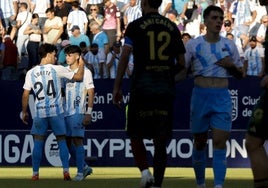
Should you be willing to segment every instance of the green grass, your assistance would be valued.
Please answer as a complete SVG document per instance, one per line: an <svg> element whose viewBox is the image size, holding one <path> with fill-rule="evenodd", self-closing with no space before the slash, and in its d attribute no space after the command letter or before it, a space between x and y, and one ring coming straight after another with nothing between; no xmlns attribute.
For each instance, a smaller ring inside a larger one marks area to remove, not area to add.
<svg viewBox="0 0 268 188"><path fill-rule="evenodd" d="M30 168L19 168L11 167L9 168L0 168L0 187L3 188L139 188L140 174L137 168L129 168L99 167L93 168L93 174L87 177L86 180L79 182L72 181L68 182L62 180L62 168L45 167L41 167L40 172L40 181L32 181L30 180L32 173ZM195 188L195 182L192 168L167 168L166 170L164 182L162 188ZM227 171L226 179L224 188L253 188L251 169L247 168L229 168ZM212 169L207 169L206 173L207 179L206 183L208 188L213 188L213 174ZM76 168L71 168L70 170L72 178L76 173Z"/></svg>

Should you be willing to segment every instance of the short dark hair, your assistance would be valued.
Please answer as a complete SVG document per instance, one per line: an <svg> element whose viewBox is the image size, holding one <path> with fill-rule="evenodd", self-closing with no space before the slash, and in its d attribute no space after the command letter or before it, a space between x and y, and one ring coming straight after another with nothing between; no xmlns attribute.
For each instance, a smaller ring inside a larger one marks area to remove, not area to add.
<svg viewBox="0 0 268 188"><path fill-rule="evenodd" d="M52 12L50 13L55 13L55 10L52 8L47 8L45 12L45 13Z"/></svg>
<svg viewBox="0 0 268 188"><path fill-rule="evenodd" d="M22 2L21 1L20 6L22 6L27 9L28 8L28 4L26 2Z"/></svg>
<svg viewBox="0 0 268 188"><path fill-rule="evenodd" d="M206 19L209 14L213 11L215 11L220 12L223 16L224 14L223 10L219 7L214 5L210 5L204 10L203 14L203 18Z"/></svg>
<svg viewBox="0 0 268 188"><path fill-rule="evenodd" d="M39 18L39 15L37 13L33 13L32 15L32 19Z"/></svg>
<svg viewBox="0 0 268 188"><path fill-rule="evenodd" d="M56 46L51 44L45 43L43 45L42 43L40 47L39 48L38 53L40 57L41 58L47 57L46 56L48 53L57 52L57 50Z"/></svg>
<svg viewBox="0 0 268 188"><path fill-rule="evenodd" d="M75 45L69 45L71 46L67 46L64 50L64 53L67 54L78 53L80 56L82 52L81 53L81 48L79 46Z"/></svg>
<svg viewBox="0 0 268 188"><path fill-rule="evenodd" d="M148 4L151 5L149 6L156 9L159 8L162 2L162 0L148 0Z"/></svg>

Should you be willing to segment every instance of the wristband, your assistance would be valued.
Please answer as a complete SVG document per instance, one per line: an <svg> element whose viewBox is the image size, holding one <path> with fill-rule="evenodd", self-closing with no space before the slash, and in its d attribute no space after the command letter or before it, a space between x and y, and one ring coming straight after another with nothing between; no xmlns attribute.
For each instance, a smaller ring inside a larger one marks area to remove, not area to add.
<svg viewBox="0 0 268 188"><path fill-rule="evenodd" d="M92 109L92 107L88 107L86 112L84 113L87 114L91 114L92 112L93 107Z"/></svg>

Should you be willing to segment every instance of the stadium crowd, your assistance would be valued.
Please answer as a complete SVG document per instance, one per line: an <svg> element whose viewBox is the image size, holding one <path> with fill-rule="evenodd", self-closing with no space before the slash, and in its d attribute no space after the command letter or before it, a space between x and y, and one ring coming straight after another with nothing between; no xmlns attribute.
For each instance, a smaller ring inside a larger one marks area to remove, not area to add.
<svg viewBox="0 0 268 188"><path fill-rule="evenodd" d="M39 62L39 58L37 54L38 47L43 43L49 43L57 46L58 51L58 55L57 63L66 66L63 50L67 45L78 45L81 47L86 64L92 71L94 75L94 79L111 78L115 78L118 62L121 52L121 47L124 42L124 31L128 24L134 20L142 16L139 0L82 0L78 1L70 0L2 0L0 4L0 31L2 40L0 46L1 54L0 63L2 80L14 80L23 78L24 73ZM189 39L197 37L206 33L206 28L203 23L202 16L203 11L208 5L213 4L220 7L224 10L224 23L222 27L221 35L235 41L244 64L244 68L245 76L263 76L265 67L264 60L264 52L263 43L265 39L265 35L268 22L267 10L265 6L260 6L259 1L251 0L167 0L163 0L162 4L159 9L159 13L167 17L177 25L182 34L183 43L186 43ZM128 69L126 71L125 78L129 78L134 67L133 58L130 58Z"/></svg>

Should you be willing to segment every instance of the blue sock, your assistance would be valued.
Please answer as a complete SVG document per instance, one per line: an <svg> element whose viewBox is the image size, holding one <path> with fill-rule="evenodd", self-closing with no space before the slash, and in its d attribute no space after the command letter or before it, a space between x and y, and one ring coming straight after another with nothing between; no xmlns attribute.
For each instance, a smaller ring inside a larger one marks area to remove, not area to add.
<svg viewBox="0 0 268 188"><path fill-rule="evenodd" d="M42 140L34 140L34 147L32 153L32 167L34 172L39 172L39 169L42 158L43 153L43 149L44 141Z"/></svg>
<svg viewBox="0 0 268 188"><path fill-rule="evenodd" d="M214 177L214 185L223 185L225 178L227 165L226 158L226 149L214 149L213 154L213 164L212 162L213 167Z"/></svg>
<svg viewBox="0 0 268 188"><path fill-rule="evenodd" d="M76 163L78 171L78 173L83 173L84 165L85 162L84 161L85 152L84 147L82 144L81 146L77 146L76 149Z"/></svg>
<svg viewBox="0 0 268 188"><path fill-rule="evenodd" d="M62 163L62 167L65 169L68 169L69 167L69 151L65 140L59 140L58 142L59 148L60 158Z"/></svg>
<svg viewBox="0 0 268 188"><path fill-rule="evenodd" d="M71 144L70 148L69 149L70 154L72 159L76 162L76 148L74 144Z"/></svg>
<svg viewBox="0 0 268 188"><path fill-rule="evenodd" d="M194 147L192 155L192 163L194 170L197 184L200 185L205 183L205 176L206 160L206 155L205 151L207 150L196 150Z"/></svg>

